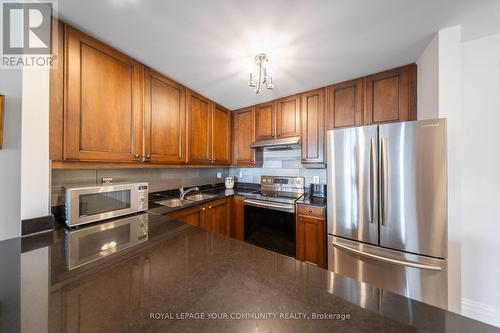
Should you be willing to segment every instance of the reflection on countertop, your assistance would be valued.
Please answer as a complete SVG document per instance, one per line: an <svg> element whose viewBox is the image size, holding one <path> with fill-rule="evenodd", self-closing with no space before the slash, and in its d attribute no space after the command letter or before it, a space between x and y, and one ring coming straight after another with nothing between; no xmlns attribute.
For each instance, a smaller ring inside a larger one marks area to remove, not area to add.
<svg viewBox="0 0 500 333"><path fill-rule="evenodd" d="M147 239L132 246L71 269L67 265L68 241L72 233L62 228L51 233L26 238L0 242L1 290L0 331L11 332L30 330L52 332L78 331L83 332L103 331L108 332L208 331L227 332L241 331L262 332L314 331L371 332L454 332L499 332L496 328L460 316L327 271L306 263L233 239L154 214L147 214ZM80 252L93 254L96 242L80 242ZM316 314L337 316L341 319L313 318ZM250 313L248 319L234 320L230 316L239 316ZM258 318L250 317L264 313L277 315ZM183 319L194 315L201 319ZM109 242L107 236L99 239ZM218 313L217 318L208 315Z"/></svg>

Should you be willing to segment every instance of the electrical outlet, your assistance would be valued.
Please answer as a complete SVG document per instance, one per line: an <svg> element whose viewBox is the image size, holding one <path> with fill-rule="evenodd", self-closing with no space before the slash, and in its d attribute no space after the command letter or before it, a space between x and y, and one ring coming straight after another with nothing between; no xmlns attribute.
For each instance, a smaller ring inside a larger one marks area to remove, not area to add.
<svg viewBox="0 0 500 333"><path fill-rule="evenodd" d="M105 178L101 178L101 183L104 184L111 184L113 179L112 177L103 177Z"/></svg>
<svg viewBox="0 0 500 333"><path fill-rule="evenodd" d="M217 179L221 179L222 177L222 173L221 172L217 172L216 177L217 175Z"/></svg>
<svg viewBox="0 0 500 333"><path fill-rule="evenodd" d="M320 180L320 177L318 176L313 176L313 183L315 184L319 184Z"/></svg>
<svg viewBox="0 0 500 333"><path fill-rule="evenodd" d="M239 178L242 178L243 177L243 173L241 170L239 173Z"/></svg>

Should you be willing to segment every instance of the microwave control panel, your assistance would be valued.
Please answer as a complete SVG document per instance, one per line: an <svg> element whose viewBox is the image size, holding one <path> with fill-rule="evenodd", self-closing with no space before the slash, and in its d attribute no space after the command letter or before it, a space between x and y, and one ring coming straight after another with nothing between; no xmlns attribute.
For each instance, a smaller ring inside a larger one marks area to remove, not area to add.
<svg viewBox="0 0 500 333"><path fill-rule="evenodd" d="M137 207L138 211L143 211L148 209L148 185L140 185L139 187L138 185L137 198L138 202L137 203Z"/></svg>

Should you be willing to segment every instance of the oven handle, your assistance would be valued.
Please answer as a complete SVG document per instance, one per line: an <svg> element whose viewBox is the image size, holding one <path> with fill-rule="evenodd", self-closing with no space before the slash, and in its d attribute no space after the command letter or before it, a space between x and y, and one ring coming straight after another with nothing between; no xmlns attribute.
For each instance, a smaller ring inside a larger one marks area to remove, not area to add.
<svg viewBox="0 0 500 333"><path fill-rule="evenodd" d="M256 200L248 199L244 199L244 203L246 203L260 207L271 208L281 209L285 209L291 212L294 212L294 205L271 203Z"/></svg>

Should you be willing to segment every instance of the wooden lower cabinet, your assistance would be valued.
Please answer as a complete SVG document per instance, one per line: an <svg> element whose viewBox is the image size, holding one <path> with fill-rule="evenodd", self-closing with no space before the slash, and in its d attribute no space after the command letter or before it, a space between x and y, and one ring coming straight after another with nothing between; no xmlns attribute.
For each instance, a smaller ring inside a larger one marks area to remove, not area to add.
<svg viewBox="0 0 500 333"><path fill-rule="evenodd" d="M226 235L230 235L231 206L231 198L225 198L213 201L206 204L206 212L205 225L202 225L202 227L220 234Z"/></svg>
<svg viewBox="0 0 500 333"><path fill-rule="evenodd" d="M327 268L326 251L326 221L324 212L324 208L302 205L298 205L296 220L296 258L299 260L311 263L323 268Z"/></svg>
<svg viewBox="0 0 500 333"><path fill-rule="evenodd" d="M235 238L239 240L244 240L244 197L235 195L233 198L232 213L230 228L231 237Z"/></svg>
<svg viewBox="0 0 500 333"><path fill-rule="evenodd" d="M169 214L169 217L183 222L189 224L199 227L205 225L205 217L206 205L201 205L186 209Z"/></svg>
<svg viewBox="0 0 500 333"><path fill-rule="evenodd" d="M231 235L231 225L230 227L232 213L231 210L231 204L232 198L228 197L226 198L218 199L210 202L168 214L169 217L183 222L189 224L207 229L217 233L229 236Z"/></svg>

